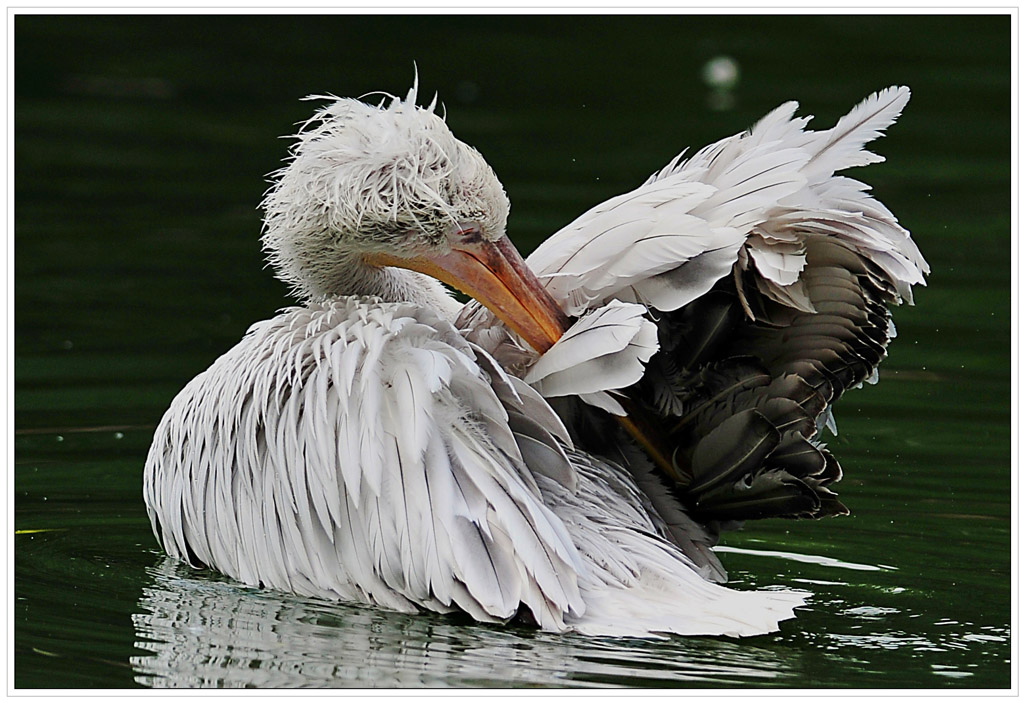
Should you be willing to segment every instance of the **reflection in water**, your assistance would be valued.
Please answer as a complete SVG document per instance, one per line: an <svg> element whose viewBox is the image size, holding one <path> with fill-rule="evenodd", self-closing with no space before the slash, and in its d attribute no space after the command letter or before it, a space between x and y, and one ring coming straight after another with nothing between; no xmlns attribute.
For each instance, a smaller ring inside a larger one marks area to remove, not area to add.
<svg viewBox="0 0 1024 703"><path fill-rule="evenodd" d="M861 571L895 570L897 567L882 565L873 565L847 562L824 556L772 550L766 550L732 547L721 545L714 548L714 551L724 553L732 553L780 558L803 563Z"/></svg>
<svg viewBox="0 0 1024 703"><path fill-rule="evenodd" d="M166 558L150 570L155 582L144 590L134 622L137 648L149 653L131 658L137 682L153 687L421 687L538 685L561 686L583 685L726 686L754 682L792 685L794 663L758 644L766 638L738 640L699 638L661 640L603 639L552 635L518 627L488 627L433 615L410 616L248 588L198 575Z"/></svg>

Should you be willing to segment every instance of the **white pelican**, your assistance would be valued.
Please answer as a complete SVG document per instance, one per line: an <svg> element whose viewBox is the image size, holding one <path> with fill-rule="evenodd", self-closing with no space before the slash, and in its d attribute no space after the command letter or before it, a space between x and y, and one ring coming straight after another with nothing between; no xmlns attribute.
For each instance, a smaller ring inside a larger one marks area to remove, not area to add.
<svg viewBox="0 0 1024 703"><path fill-rule="evenodd" d="M335 97L301 128L289 159L266 196L263 243L277 274L304 303L252 326L245 338L180 391L159 425L145 467L144 496L156 536L169 555L254 585L400 610L463 611L481 622L505 622L517 616L548 630L604 635L710 634L751 635L775 630L807 596L793 591L735 591L716 584L726 575L711 549L721 528L752 517L832 515L847 512L828 487L841 471L818 437L842 391L872 378L894 332L887 307L909 297L911 284L923 284L927 266L908 234L862 184L834 172L882 160L862 148L894 121L910 96L907 88L891 88L869 97L828 131L809 131L788 102L747 131L672 162L637 189L597 206L551 237L524 263L504 234L509 205L502 186L478 152L455 138L434 108L416 106L416 85L405 98L376 105ZM459 288L482 304L459 305L437 279Z"/></svg>

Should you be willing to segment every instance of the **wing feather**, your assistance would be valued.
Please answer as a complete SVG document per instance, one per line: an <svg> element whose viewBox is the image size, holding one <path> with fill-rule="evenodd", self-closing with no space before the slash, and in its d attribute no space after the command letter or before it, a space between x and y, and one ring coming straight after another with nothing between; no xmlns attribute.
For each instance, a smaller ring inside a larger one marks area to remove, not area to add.
<svg viewBox="0 0 1024 703"><path fill-rule="evenodd" d="M686 158L681 154L637 189L597 205L539 247L527 260L569 314L583 317L614 299L645 306L658 327L658 351L643 360L644 374L636 386L616 389L661 415L679 461L678 472L691 484L680 487L682 502L708 518L734 519L763 495L767 508L750 510L756 517L793 507L795 514L825 515L846 512L826 485L841 476L836 461L815 438L822 427L834 427L832 406L847 389L877 379L877 368L895 331L888 307L911 299L912 286L923 284L929 267L908 233L863 184L836 172L882 160L864 148L894 122L909 99L908 89L893 87L868 97L828 130L808 130L809 117L795 117L797 103L782 104L746 132L720 140ZM625 409L609 392L586 385L616 376L599 354L569 356L556 345L524 374L545 396L573 396L616 415ZM600 450L608 444L597 423L577 409L570 416L582 446Z"/></svg>

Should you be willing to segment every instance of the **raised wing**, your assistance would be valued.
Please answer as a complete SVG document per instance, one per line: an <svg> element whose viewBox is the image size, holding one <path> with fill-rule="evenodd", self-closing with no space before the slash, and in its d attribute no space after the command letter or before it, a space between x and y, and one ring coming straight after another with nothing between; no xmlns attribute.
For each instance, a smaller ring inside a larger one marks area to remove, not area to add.
<svg viewBox="0 0 1024 703"><path fill-rule="evenodd" d="M867 185L834 175L836 171L884 160L862 148L894 121L910 97L908 88L890 88L869 97L829 130L818 132L803 129L810 118L793 118L797 103L789 102L772 111L749 131L718 141L684 160L684 152L635 190L594 207L541 244L526 261L573 316L613 299L643 303L661 311L675 310L703 295L738 263L743 270L753 268L767 291L787 304L807 302L796 284L806 262L803 241L814 235L831 235L882 269L903 297L910 298L910 285L923 283L927 265L908 234L881 203L867 195Z"/></svg>
<svg viewBox="0 0 1024 703"><path fill-rule="evenodd" d="M597 206L545 241L527 261L570 315L579 315L614 300L645 305L658 326L659 350L651 359L641 382L627 390L634 412L655 415L661 443L671 455L674 489L692 514L707 521L773 516L822 516L847 512L828 487L841 476L839 465L820 441L820 429L832 423L831 406L847 389L876 378L876 369L895 333L888 307L911 299L911 286L923 283L929 268L908 233L863 184L835 172L884 160L863 148L895 120L909 99L909 89L892 87L869 97L827 131L805 130L809 118L794 118L796 103L785 103L748 131L722 140L685 159L682 154L637 189Z"/></svg>

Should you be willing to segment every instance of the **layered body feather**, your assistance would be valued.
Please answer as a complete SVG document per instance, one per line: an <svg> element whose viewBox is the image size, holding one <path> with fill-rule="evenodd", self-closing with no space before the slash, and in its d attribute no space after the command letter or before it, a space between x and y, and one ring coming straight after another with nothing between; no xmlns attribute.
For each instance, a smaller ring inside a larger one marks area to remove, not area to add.
<svg viewBox="0 0 1024 703"><path fill-rule="evenodd" d="M157 430L144 475L146 502L159 539L168 553L198 566L208 566L249 584L402 610L464 611L483 622L504 622L521 612L547 630L612 634L754 634L772 629L803 600L799 594L738 593L704 582L693 562L653 522L641 493L624 469L574 451L561 421L534 389L511 375L438 315L417 305L348 298L289 311L253 327L241 342L190 383L174 401ZM653 606L637 621L651 593L666 602L683 598L693 602L671 618ZM627 602L635 613L627 617L617 609Z"/></svg>

